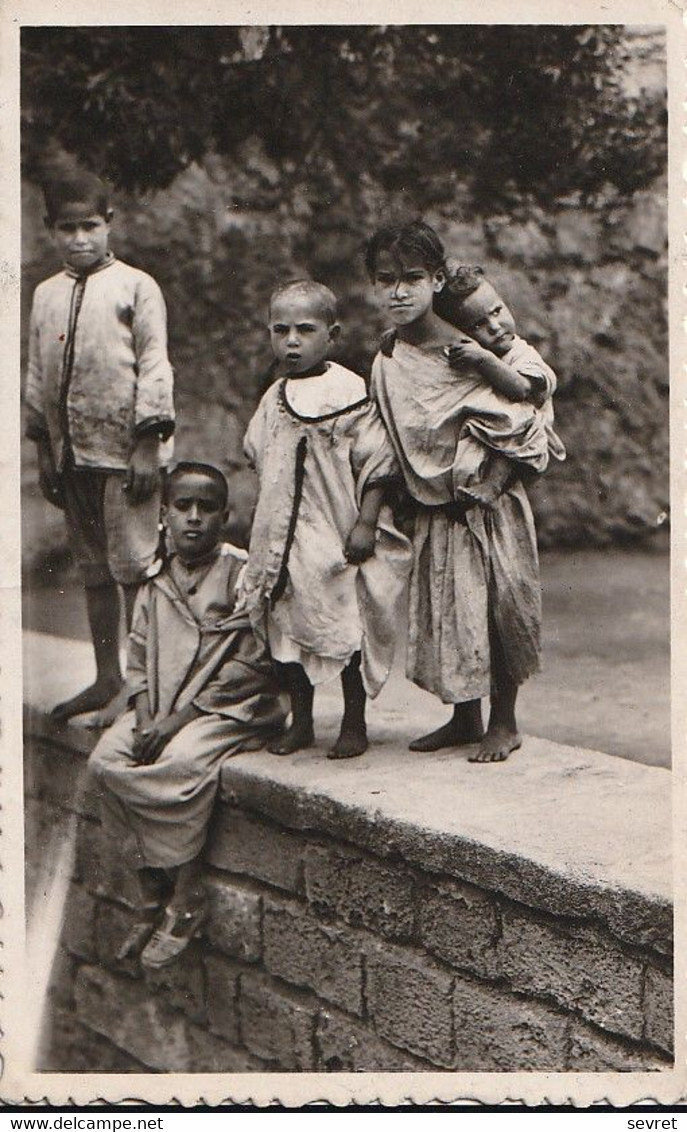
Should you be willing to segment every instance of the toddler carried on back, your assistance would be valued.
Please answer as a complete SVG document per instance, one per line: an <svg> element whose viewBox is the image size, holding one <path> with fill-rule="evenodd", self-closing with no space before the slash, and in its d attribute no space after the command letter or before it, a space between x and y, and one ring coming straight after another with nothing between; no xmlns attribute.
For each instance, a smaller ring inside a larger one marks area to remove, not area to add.
<svg viewBox="0 0 687 1132"><path fill-rule="evenodd" d="M541 601L536 536L531 510L520 476L522 470L545 471L550 453L562 459L565 450L553 431L549 397L556 383L553 373L529 347L515 336L512 316L489 283L473 269L454 282L455 313L462 329L475 337L470 341L436 313L434 302L446 286L445 254L435 231L422 222L379 229L367 244L366 263L379 305L394 328L374 362L371 389L402 467L407 489L417 504L410 596L407 674L413 681L455 707L447 724L410 744L421 752L480 741L474 762L500 762L521 744L514 713L519 684L539 668ZM488 732L483 736L480 697L492 696Z"/></svg>

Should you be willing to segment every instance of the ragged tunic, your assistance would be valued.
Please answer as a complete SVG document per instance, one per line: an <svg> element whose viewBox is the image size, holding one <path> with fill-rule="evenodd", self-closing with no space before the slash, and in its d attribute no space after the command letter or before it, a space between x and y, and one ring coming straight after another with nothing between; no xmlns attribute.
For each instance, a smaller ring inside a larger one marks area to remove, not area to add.
<svg viewBox="0 0 687 1132"><path fill-rule="evenodd" d="M396 339L391 359L380 353L373 363L372 382L375 397L401 463L408 488L419 501L430 505L461 497L461 490L482 481L490 455L493 451L540 474L547 468L549 457L549 441L545 418L532 404L512 402L492 388L477 374L467 369L456 370L450 367L441 347L426 351ZM384 375L388 362L393 362L393 401L404 405L402 424L391 409Z"/></svg>
<svg viewBox="0 0 687 1132"><path fill-rule="evenodd" d="M520 462L536 469L546 467L548 442L544 422L530 405L512 404L475 377L452 370L441 350L425 350L397 341L390 358L380 352L373 362L371 394L378 406L402 468L408 492L419 504L413 540L414 557L410 588L407 676L448 703L461 703L491 693L490 620L496 627L510 675L518 684L539 669L541 602L536 534L530 506L523 486L517 482L504 493L491 514L475 506L467 511L464 520L455 521L442 507L458 499L483 460L487 434L503 429L504 444L492 446ZM458 453L459 441L469 439L475 451L463 445Z"/></svg>
<svg viewBox="0 0 687 1132"><path fill-rule="evenodd" d="M564 445L554 428L553 396L557 388L557 378L555 372L544 360L535 348L522 338L515 334L510 350L500 359L522 376L528 378L533 385L535 392L541 394L539 412L543 421L547 436L549 455L560 461L565 460L566 454Z"/></svg>
<svg viewBox="0 0 687 1132"><path fill-rule="evenodd" d="M313 685L338 676L357 651L362 653L361 671L367 693L374 697L384 684L392 665L398 619L398 607L412 559L408 540L395 529L388 506L381 507L374 555L359 566L347 562L344 552L346 541L358 518L364 489L400 478L397 460L377 411L369 399L362 378L331 361L322 375L275 382L266 392L247 430L245 453L259 475L260 487L242 593L256 632L268 639L275 660L301 664Z"/></svg>
<svg viewBox="0 0 687 1132"><path fill-rule="evenodd" d="M158 721L192 704L203 714L179 730L152 765L137 765L132 756L136 719L134 710L127 711L101 738L89 761L102 803L106 825L117 834L137 866L171 867L194 859L203 847L223 762L229 754L260 748L286 717L272 678L271 663L263 645L254 638L246 613L236 606L236 588L246 553L226 544L205 561L188 568L174 555L162 572L139 591L128 648L127 687L130 702L141 693L147 694L151 716Z"/></svg>

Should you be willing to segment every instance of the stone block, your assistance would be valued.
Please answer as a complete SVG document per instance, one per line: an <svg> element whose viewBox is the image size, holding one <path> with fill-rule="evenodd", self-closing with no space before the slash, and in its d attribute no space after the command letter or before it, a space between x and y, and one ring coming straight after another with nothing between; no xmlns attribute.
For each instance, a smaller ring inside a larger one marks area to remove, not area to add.
<svg viewBox="0 0 687 1132"><path fill-rule="evenodd" d="M361 945L355 934L348 929L320 923L303 907L293 902L281 903L265 897L264 906L263 931L264 965L269 972L297 986L309 988L328 1001L358 1016L362 1011L362 983L363 979Z"/></svg>
<svg viewBox="0 0 687 1132"><path fill-rule="evenodd" d="M46 715L29 711L25 717L24 744L25 790L28 796L39 799L59 809L92 817L98 817L97 802L87 770L87 758L98 737L84 728L68 724L56 725Z"/></svg>
<svg viewBox="0 0 687 1132"><path fill-rule="evenodd" d="M424 1071L434 1069L432 1065L386 1042L360 1023L356 1023L351 1017L337 1011L325 1009L319 1012L316 1035L317 1069L321 1071L363 1072Z"/></svg>
<svg viewBox="0 0 687 1132"><path fill-rule="evenodd" d="M161 996L168 1005L182 1012L192 1021L201 1025L205 1024L208 1013L206 1006L205 972L201 951L201 945L195 941L178 959L168 966L157 971L143 970L143 978L147 987Z"/></svg>
<svg viewBox="0 0 687 1132"><path fill-rule="evenodd" d="M578 209L569 209L557 213L554 218L555 234L554 240L556 250L561 259L578 264L594 264L600 259L600 233L599 222L596 216L590 212Z"/></svg>
<svg viewBox="0 0 687 1132"><path fill-rule="evenodd" d="M551 999L611 1032L641 1039L644 1021L642 1007L643 964L636 958L621 951L612 938L587 927L572 927L536 920L514 910L504 909L502 915L502 936L498 946L503 972L515 990Z"/></svg>
<svg viewBox="0 0 687 1132"><path fill-rule="evenodd" d="M427 885L421 889L418 897L420 942L429 951L458 969L470 971L490 979L499 975L499 958L495 946L500 931L495 903L483 891L472 886L453 882L443 882Z"/></svg>
<svg viewBox="0 0 687 1132"><path fill-rule="evenodd" d="M96 943L98 960L104 967L135 977L139 976L139 964L136 958L117 959L117 953L137 920L137 915L133 910L109 901L101 901L98 906L98 916L96 934Z"/></svg>
<svg viewBox="0 0 687 1132"><path fill-rule="evenodd" d="M561 1071L565 1069L569 1018L543 1004L518 998L506 989L457 978L453 995L455 1026L455 1052L454 1067L461 1071L507 1071L530 1070Z"/></svg>
<svg viewBox="0 0 687 1132"><path fill-rule="evenodd" d="M367 984L366 991L368 1011L377 1033L393 1044L425 1058L435 1065L452 1067L454 1058L452 1008L453 976L423 955L411 950L377 944L366 949Z"/></svg>
<svg viewBox="0 0 687 1132"><path fill-rule="evenodd" d="M232 873L244 874L255 879L294 893L301 890L302 858L305 842L303 838L268 821L263 821L234 807L224 805L218 808L212 827L206 858L209 864Z"/></svg>
<svg viewBox="0 0 687 1132"><path fill-rule="evenodd" d="M610 248L614 253L625 255L629 252L638 251L658 257L667 247L667 220L665 198L656 192L637 192L628 206L615 209L608 216L608 240Z"/></svg>
<svg viewBox="0 0 687 1132"><path fill-rule="evenodd" d="M209 904L209 918L206 929L206 933L212 945L230 956L252 962L259 960L261 953L261 897L253 890L240 882L214 876L206 878L206 888Z"/></svg>
<svg viewBox="0 0 687 1132"><path fill-rule="evenodd" d="M645 1038L669 1053L673 1053L674 1045L674 987L672 978L657 968L650 966L646 969L644 998L645 1026Z"/></svg>
<svg viewBox="0 0 687 1132"><path fill-rule="evenodd" d="M121 848L105 831L99 822L81 819L77 832L75 858L75 871L89 891L132 908L136 907L140 900L140 896L134 871L127 863L122 855Z"/></svg>
<svg viewBox="0 0 687 1132"><path fill-rule="evenodd" d="M485 237L480 224L473 220L468 222L452 219L444 219L442 235L442 239L446 247L450 249L449 260L449 265L453 270L460 264L470 263L481 264L487 257L487 251ZM433 222L428 218L428 224Z"/></svg>
<svg viewBox="0 0 687 1132"><path fill-rule="evenodd" d="M522 223L513 223L509 217L495 217L485 222L485 229L489 238L491 254L508 261L532 265L539 264L548 260L552 257L551 243L539 225L533 219Z"/></svg>
<svg viewBox="0 0 687 1132"><path fill-rule="evenodd" d="M315 1069L314 1035L318 1004L310 998L282 988L275 981L255 972L245 972L240 978L239 1005L243 1043L251 1053L283 1071Z"/></svg>
<svg viewBox="0 0 687 1132"><path fill-rule="evenodd" d="M72 1009L58 1008L50 1012L46 1025L36 1067L39 1072L68 1073L146 1073L147 1067L120 1049L110 1041L76 1019Z"/></svg>
<svg viewBox="0 0 687 1132"><path fill-rule="evenodd" d="M45 856L46 847L52 844L55 831L66 819L65 811L56 807L45 801L26 795L24 801L24 837L26 849L26 859L27 873L30 871L37 878L46 863ZM30 894L27 889L27 905L30 906Z"/></svg>
<svg viewBox="0 0 687 1132"><path fill-rule="evenodd" d="M626 1043L595 1030L578 1021L573 1021L571 1028L568 1070L580 1072L601 1072L608 1071L631 1072L658 1071L670 1069L671 1063L667 1060L662 1059L653 1051Z"/></svg>
<svg viewBox="0 0 687 1132"><path fill-rule="evenodd" d="M197 1073L241 1073L260 1072L267 1068L263 1062L247 1053L244 1049L233 1047L219 1037L198 1026L188 1022L186 1036L188 1055L188 1072Z"/></svg>
<svg viewBox="0 0 687 1132"><path fill-rule="evenodd" d="M408 939L412 937L414 925L413 892L413 875L398 864L392 867L374 859L333 847L310 846L305 853L305 888L307 899L316 909L339 917L352 926L362 926L391 939Z"/></svg>
<svg viewBox="0 0 687 1132"><path fill-rule="evenodd" d="M234 1043L239 1043L239 1012L238 1007L240 967L230 962L222 956L210 953L204 956L207 990L207 1013L209 1029Z"/></svg>
<svg viewBox="0 0 687 1132"><path fill-rule="evenodd" d="M113 973L91 967L82 967L78 973L75 985L75 995L77 1019L149 1068L163 1072L189 1072L192 1058L192 1049L189 1039L189 1022L181 1012L171 1009L161 997L146 990L143 984Z"/></svg>
<svg viewBox="0 0 687 1132"><path fill-rule="evenodd" d="M674 944L674 912L672 900L657 900L647 901L631 891L626 890L615 895L610 904L608 918L608 926L613 933L637 946L645 947L668 957L672 957Z"/></svg>
<svg viewBox="0 0 687 1132"><path fill-rule="evenodd" d="M79 885L73 884L68 889L62 938L64 945L70 953L82 959L93 960L96 956L96 931L97 905L93 897Z"/></svg>

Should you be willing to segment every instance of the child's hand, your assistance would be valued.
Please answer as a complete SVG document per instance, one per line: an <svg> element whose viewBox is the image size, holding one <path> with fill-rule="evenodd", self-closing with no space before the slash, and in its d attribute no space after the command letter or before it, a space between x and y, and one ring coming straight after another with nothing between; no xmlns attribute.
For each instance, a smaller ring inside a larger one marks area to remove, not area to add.
<svg viewBox="0 0 687 1132"><path fill-rule="evenodd" d="M138 764L149 765L157 760L170 740L181 730L185 722L178 713L174 713L165 719L150 723L150 726L138 732L132 747L132 753L135 760Z"/></svg>
<svg viewBox="0 0 687 1132"><path fill-rule="evenodd" d="M47 501L60 509L64 509L64 498L61 478L55 466L50 449L47 443L41 442L38 446L39 484L42 494Z"/></svg>
<svg viewBox="0 0 687 1132"><path fill-rule="evenodd" d="M533 404L535 408L541 409L545 403L549 395L549 387L546 379L543 374L531 374L527 376L531 387L531 391L527 399Z"/></svg>
<svg viewBox="0 0 687 1132"><path fill-rule="evenodd" d="M129 459L125 487L131 503L135 505L140 503L151 497L158 485L160 476L159 467L159 444L158 437L154 434L140 437Z"/></svg>
<svg viewBox="0 0 687 1132"><path fill-rule="evenodd" d="M359 519L352 529L345 544L344 553L347 561L353 564L359 564L370 558L374 554L376 538L376 527L371 524Z"/></svg>
<svg viewBox="0 0 687 1132"><path fill-rule="evenodd" d="M446 347L446 354L450 367L457 369L462 369L471 366L479 366L488 352L476 342L471 339L462 339L459 343L453 344Z"/></svg>

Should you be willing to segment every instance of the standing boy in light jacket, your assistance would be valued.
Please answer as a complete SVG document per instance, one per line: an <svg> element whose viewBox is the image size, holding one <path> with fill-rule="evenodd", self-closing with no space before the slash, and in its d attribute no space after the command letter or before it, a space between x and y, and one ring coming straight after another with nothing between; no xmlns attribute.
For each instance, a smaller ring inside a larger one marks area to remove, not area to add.
<svg viewBox="0 0 687 1132"><path fill-rule="evenodd" d="M31 315L28 375L26 388L27 436L37 443L40 487L47 500L65 511L71 549L82 571L97 672L94 684L53 709L53 718L63 722L76 715L106 709L97 722L107 723L115 716L122 687L118 643L120 609L117 584L122 586L128 628L138 586L155 557L158 539L161 470L172 458L170 438L174 430L173 375L167 355L166 308L159 286L149 275L118 260L108 248L112 213L106 187L96 176L80 173L46 185L46 223L65 265L62 271L41 283L35 291Z"/></svg>

